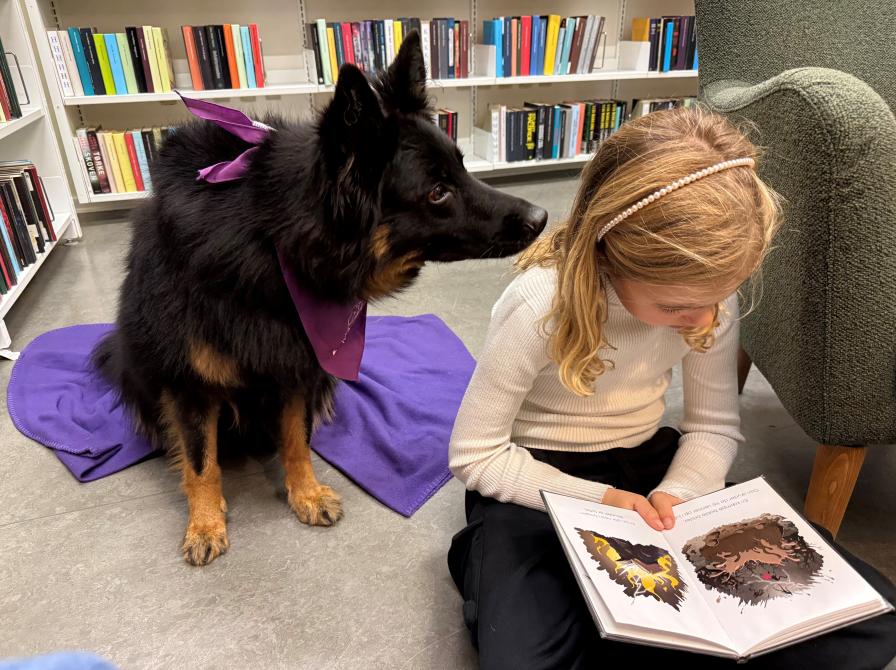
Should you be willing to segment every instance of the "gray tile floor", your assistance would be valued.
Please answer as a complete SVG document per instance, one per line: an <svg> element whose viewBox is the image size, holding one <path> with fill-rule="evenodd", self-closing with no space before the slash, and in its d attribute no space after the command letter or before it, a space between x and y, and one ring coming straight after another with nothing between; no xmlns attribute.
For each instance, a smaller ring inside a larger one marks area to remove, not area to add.
<svg viewBox="0 0 896 670"><path fill-rule="evenodd" d="M187 514L176 476L159 458L90 484L78 484L49 451L20 435L5 415L0 427L0 658L77 648L95 651L125 668L306 668L316 670L350 668L474 668L476 661L460 617L459 602L446 570L445 555L451 536L463 524L462 486L453 480L409 520L375 502L323 462L317 461L318 476L343 494L346 516L334 529L302 526L275 492L268 475L254 462L226 467L224 486L229 505L230 552L201 570L184 564L178 549ZM57 249L9 316L8 323L18 349L48 329L79 323L112 321L130 228L125 222L87 225L83 243ZM810 477L814 446L784 411L764 379L754 370L741 403L746 441L730 476L739 480L763 473L794 505L800 505ZM407 315L434 311L460 335L475 356L481 347L491 307L510 278L508 261L479 261L426 268L419 282L402 297L379 304L373 313ZM839 538L846 547L896 579L896 526L889 515L896 506L896 449L876 448L869 453ZM573 178L508 183L501 187L548 208L554 221L566 213L576 185ZM680 412L681 392L677 384L669 393L670 417ZM0 378L5 386L12 364L0 362Z"/></svg>

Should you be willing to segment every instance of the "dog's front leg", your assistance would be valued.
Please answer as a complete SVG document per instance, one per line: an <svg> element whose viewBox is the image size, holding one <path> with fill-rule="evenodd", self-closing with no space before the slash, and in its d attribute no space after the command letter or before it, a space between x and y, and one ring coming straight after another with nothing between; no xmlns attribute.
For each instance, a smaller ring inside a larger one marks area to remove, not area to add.
<svg viewBox="0 0 896 670"><path fill-rule="evenodd" d="M167 394L162 403L168 438L175 464L179 466L182 476L182 485L188 501L189 519L182 547L185 560L192 565L206 565L226 551L229 545L226 526L226 503L222 493L221 472L217 456L217 433L219 406L216 402L205 402L184 398L173 399Z"/></svg>
<svg viewBox="0 0 896 670"><path fill-rule="evenodd" d="M304 396L295 396L286 402L281 413L281 442L280 451L285 473L285 482L289 503L301 522L312 525L331 526L343 516L342 507L340 498L329 486L321 485L317 480L313 471L309 446L312 421Z"/></svg>

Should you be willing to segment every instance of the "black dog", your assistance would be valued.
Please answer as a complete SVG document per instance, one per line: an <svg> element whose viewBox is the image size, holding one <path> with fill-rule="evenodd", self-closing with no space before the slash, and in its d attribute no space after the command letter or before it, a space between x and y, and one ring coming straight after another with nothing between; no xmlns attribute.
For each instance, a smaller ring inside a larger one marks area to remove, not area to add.
<svg viewBox="0 0 896 670"><path fill-rule="evenodd" d="M196 182L197 169L234 158L251 146L209 122L193 122L178 129L162 147L152 173L155 194L137 211L115 332L94 351L95 364L120 391L142 430L168 450L181 470L189 507L189 520L182 549L188 563L205 565L228 548L218 454L218 432L235 424L243 442L278 446L282 457L289 503L302 522L329 527L342 516L340 497L314 477L308 446L314 420L326 414L336 380L320 367L291 300L278 261L278 248L299 282L319 297L340 303L381 298L409 286L425 262L506 256L522 250L541 232L548 216L544 210L484 185L466 172L459 149L430 121L420 37L413 32L404 41L394 63L371 84L359 69L347 64L341 68L333 99L315 122L291 122L278 117L264 119L275 131L259 146L243 179L215 184Z"/></svg>

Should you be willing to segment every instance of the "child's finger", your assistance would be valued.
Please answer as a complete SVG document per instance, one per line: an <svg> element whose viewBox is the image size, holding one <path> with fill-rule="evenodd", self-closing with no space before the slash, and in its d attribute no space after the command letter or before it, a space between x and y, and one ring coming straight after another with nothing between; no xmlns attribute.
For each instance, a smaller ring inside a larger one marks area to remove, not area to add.
<svg viewBox="0 0 896 670"><path fill-rule="evenodd" d="M675 516L672 507L672 499L665 496L654 495L651 501L663 523L666 530L671 529L674 525Z"/></svg>
<svg viewBox="0 0 896 670"><path fill-rule="evenodd" d="M663 530L663 525L656 510L650 502L646 498L640 497L635 501L634 508L650 526L657 530Z"/></svg>

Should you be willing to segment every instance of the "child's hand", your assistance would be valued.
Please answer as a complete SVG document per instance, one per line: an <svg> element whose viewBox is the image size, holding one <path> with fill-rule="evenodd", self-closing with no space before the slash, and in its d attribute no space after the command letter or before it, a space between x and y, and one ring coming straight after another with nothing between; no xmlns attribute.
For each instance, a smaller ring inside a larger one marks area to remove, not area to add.
<svg viewBox="0 0 896 670"><path fill-rule="evenodd" d="M675 517L672 507L684 501L684 500L666 493L659 491L653 494L650 498L650 502L662 520L666 530L670 529L674 527Z"/></svg>
<svg viewBox="0 0 896 670"><path fill-rule="evenodd" d="M606 491L601 502L604 504L631 510L638 512L647 523L656 530L661 531L664 527L656 508L650 503L646 497L624 490L615 488L611 488Z"/></svg>

